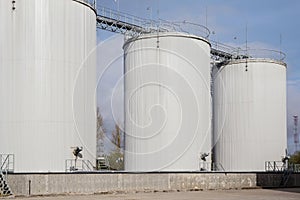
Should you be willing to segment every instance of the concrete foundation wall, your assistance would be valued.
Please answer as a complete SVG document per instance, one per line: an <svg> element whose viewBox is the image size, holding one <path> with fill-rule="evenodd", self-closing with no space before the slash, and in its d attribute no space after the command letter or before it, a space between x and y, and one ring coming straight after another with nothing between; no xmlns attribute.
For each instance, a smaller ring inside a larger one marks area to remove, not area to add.
<svg viewBox="0 0 300 200"><path fill-rule="evenodd" d="M75 174L72 173L68 174L9 174L7 179L12 190L15 195L43 195L66 194L88 194L114 192L154 191L167 191L190 190L212 190L235 189L263 187L270 187L279 186L282 174L269 174L263 173L259 174L255 173L156 173L134 174L129 173L103 174L98 173L92 174ZM300 186L300 174L293 174L289 180L289 186Z"/></svg>
<svg viewBox="0 0 300 200"><path fill-rule="evenodd" d="M257 186L262 187L278 187L280 184L282 180L283 174L281 173L259 173L255 176L257 176ZM291 174L287 182L287 187L300 187L300 173L294 173L296 174Z"/></svg>

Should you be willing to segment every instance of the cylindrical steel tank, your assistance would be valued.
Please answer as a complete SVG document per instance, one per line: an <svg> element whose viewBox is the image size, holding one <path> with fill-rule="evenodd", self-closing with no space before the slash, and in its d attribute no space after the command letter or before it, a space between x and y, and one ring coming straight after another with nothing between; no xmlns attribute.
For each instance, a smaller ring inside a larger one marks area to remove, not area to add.
<svg viewBox="0 0 300 200"><path fill-rule="evenodd" d="M14 1L0 0L0 98L0 154L15 154L15 172L48 172L65 171L65 160L75 158L72 154L72 147L83 147L83 159L90 160L94 165L96 146L96 122L94 92L96 81L96 61L93 56L89 56L96 44L96 16L94 11L87 1L63 0L20 0Z"/></svg>
<svg viewBox="0 0 300 200"><path fill-rule="evenodd" d="M211 117L210 78L210 45L208 41L198 36L175 32L160 32L142 35L138 37L127 40L124 45L125 57L125 133L125 170L130 171L193 171L202 168L208 169L204 163L200 163L200 155L205 153L209 154L211 150L211 125L210 121ZM210 159L208 155L206 163L210 163Z"/></svg>
<svg viewBox="0 0 300 200"><path fill-rule="evenodd" d="M271 59L258 59L253 58L249 59L233 60L226 64L221 66L215 66L213 72L213 94L214 122L213 128L214 162L222 166L227 171L265 171L265 161L280 161L285 154L285 150L287 147L286 122L286 64L280 61L276 61Z"/></svg>

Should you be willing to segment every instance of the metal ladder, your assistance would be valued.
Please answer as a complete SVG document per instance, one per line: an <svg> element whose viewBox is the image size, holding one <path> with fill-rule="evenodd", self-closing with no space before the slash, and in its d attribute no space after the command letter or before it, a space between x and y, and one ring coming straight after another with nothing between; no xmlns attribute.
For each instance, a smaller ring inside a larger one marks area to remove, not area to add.
<svg viewBox="0 0 300 200"><path fill-rule="evenodd" d="M8 184L7 180L7 176L9 171L12 172L14 171L14 155L12 154L0 154L0 197L3 196L8 196L13 195L13 194Z"/></svg>
<svg viewBox="0 0 300 200"><path fill-rule="evenodd" d="M284 172L279 186L282 187L286 187L289 180L290 176L291 175L293 171L289 169L285 169L287 170L284 170Z"/></svg>
<svg viewBox="0 0 300 200"><path fill-rule="evenodd" d="M291 175L295 170L295 166L293 165L286 165L288 164L281 161L266 161L265 164L265 171L268 172L278 172L282 173L281 181L280 182L278 186L281 187L287 187L288 182Z"/></svg>
<svg viewBox="0 0 300 200"><path fill-rule="evenodd" d="M3 173L1 169L0 171L0 197L3 196L8 196L12 195L12 192L6 180L6 177Z"/></svg>

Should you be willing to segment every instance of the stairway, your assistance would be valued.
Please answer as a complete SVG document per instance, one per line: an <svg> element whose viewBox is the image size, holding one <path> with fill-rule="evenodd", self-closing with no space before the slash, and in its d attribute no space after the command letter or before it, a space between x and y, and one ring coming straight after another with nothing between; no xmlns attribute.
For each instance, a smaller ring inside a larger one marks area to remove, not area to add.
<svg viewBox="0 0 300 200"><path fill-rule="evenodd" d="M3 196L8 196L12 195L11 189L10 188L6 180L4 175L0 169L0 197Z"/></svg>
<svg viewBox="0 0 300 200"><path fill-rule="evenodd" d="M98 157L97 162L98 171L99 170L108 170L110 169L107 158L105 157Z"/></svg>
<svg viewBox="0 0 300 200"><path fill-rule="evenodd" d="M292 174L293 171L289 169L286 170L285 169L280 183L279 187L286 187L291 174Z"/></svg>
<svg viewBox="0 0 300 200"><path fill-rule="evenodd" d="M225 170L221 163L213 163L212 170L213 171L221 171L225 172Z"/></svg>

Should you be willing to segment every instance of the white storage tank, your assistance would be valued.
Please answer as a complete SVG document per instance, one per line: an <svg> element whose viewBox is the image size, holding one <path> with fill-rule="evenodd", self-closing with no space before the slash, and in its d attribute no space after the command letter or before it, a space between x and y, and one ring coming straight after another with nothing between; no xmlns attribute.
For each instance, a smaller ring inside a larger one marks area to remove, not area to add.
<svg viewBox="0 0 300 200"><path fill-rule="evenodd" d="M285 150L287 146L286 121L286 64L281 61L277 61L272 59L258 59L252 58L248 59L233 60L226 64L219 67L214 66L213 79L213 88L214 124L213 128L214 162L218 165L222 165L225 171L265 171L265 161L280 161L285 154Z"/></svg>
<svg viewBox="0 0 300 200"><path fill-rule="evenodd" d="M15 172L65 172L65 160L74 158L71 147L83 147L83 159L89 160L95 165L96 141L96 121L94 93L96 82L96 61L93 56L89 56L96 44L96 16L94 11L87 1L63 0L19 0L15 1L1 0L0 5L0 100L0 154L15 154Z"/></svg>
<svg viewBox="0 0 300 200"><path fill-rule="evenodd" d="M194 171L203 168L208 171L209 164L201 163L199 156L204 153L209 154L206 162L210 163L211 139L211 126L210 69L210 44L206 39L193 35L175 32L161 32L157 33L151 33L127 40L124 45L125 57L125 144L125 171Z"/></svg>

